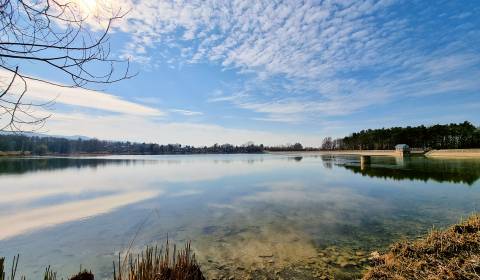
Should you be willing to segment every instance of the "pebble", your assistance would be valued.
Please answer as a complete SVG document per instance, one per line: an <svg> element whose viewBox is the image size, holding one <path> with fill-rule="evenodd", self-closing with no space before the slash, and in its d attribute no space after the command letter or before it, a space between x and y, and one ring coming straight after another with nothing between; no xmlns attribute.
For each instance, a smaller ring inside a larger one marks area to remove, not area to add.
<svg viewBox="0 0 480 280"><path fill-rule="evenodd" d="M342 262L338 264L341 266L339 267L345 268L349 267L353 267L357 265L356 264L351 262Z"/></svg>
<svg viewBox="0 0 480 280"><path fill-rule="evenodd" d="M331 263L332 261L332 260L326 257L322 257L321 260L326 263Z"/></svg>
<svg viewBox="0 0 480 280"><path fill-rule="evenodd" d="M370 254L370 258L371 260L380 258L380 255L378 251L375 251Z"/></svg>

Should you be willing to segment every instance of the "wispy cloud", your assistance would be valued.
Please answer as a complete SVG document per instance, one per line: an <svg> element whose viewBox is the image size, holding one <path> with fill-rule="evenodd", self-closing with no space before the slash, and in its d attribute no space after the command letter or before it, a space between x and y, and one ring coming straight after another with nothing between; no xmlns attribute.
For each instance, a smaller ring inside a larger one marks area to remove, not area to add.
<svg viewBox="0 0 480 280"><path fill-rule="evenodd" d="M321 136L314 133L305 134L299 133L272 132L252 129L229 128L218 125L207 123L173 122L155 120L141 116L123 115L90 115L83 113L55 113L46 125L47 129L61 135L82 135L104 139L121 140L162 143L179 143L187 145L212 145L216 143L228 143L240 145L252 141L269 145L278 145L288 143L293 143L301 140L306 145L318 146L321 142Z"/></svg>
<svg viewBox="0 0 480 280"><path fill-rule="evenodd" d="M110 112L140 116L159 117L166 115L166 113L158 109L137 103L125 100L117 96L108 93L80 88L73 88L61 87L37 81L31 80L28 83L28 93L25 98L33 102L38 103L53 102L59 104L69 105L73 106ZM18 83L14 85L14 90L11 94L15 94L15 89L23 89L23 85L19 80ZM0 70L0 77L9 77L9 74L2 70Z"/></svg>
<svg viewBox="0 0 480 280"><path fill-rule="evenodd" d="M353 66L358 67L379 63L377 59L373 59L375 52L386 43L381 32L392 31L395 22L391 22L380 30L375 25L374 16L381 16L385 9L395 1L326 1L321 4L309 1L302 2L288 1L277 2L241 0L224 2L210 1L155 1L143 0L135 2L126 22L119 28L133 35L133 43L127 45L127 50L134 56L147 54L147 49L159 44L180 50L180 58L191 62L208 61L216 61L227 67L235 67L246 71L253 70L258 71L265 75L282 74L292 77L305 77L309 78L332 74L339 69ZM366 43L371 51L365 52Z"/></svg>
<svg viewBox="0 0 480 280"><path fill-rule="evenodd" d="M150 97L137 96L133 99L136 101L143 104L147 104L152 105L152 104L157 105L162 103L162 100L160 98L156 97L148 96Z"/></svg>
<svg viewBox="0 0 480 280"><path fill-rule="evenodd" d="M419 98L425 99L457 94L479 94L480 83L480 51L473 46L480 45L479 23L471 18L479 9L461 8L469 4L459 4L445 15L438 13L437 7L425 1L367 0L288 1L246 0L218 1L212 0L128 0L121 3L132 10L115 28L126 38L124 45L118 48L119 52L150 68L163 67L162 71L169 71L168 67L190 64L207 64L225 72L228 78L221 81L217 91L202 100L205 106L227 106L230 119L291 124L331 124L357 113L370 111L375 106ZM69 126L74 123L79 131L74 133L110 139L125 139L124 130L141 141L186 143L194 138L197 144L212 144L216 142L242 143L251 140L270 144L292 142L299 138L306 143L317 143L314 134L296 136L287 133L267 132L257 129L228 129L227 125L169 122L158 117L201 116L205 119L225 109L200 112L191 108L205 108L194 104L179 105L178 100L197 100L179 98L174 106L168 107L169 97L159 99L148 96L129 101L114 95L95 91L54 89L35 83L30 87L31 98L38 100L49 100L58 96L57 103L115 113L87 117L85 113L59 114L49 123L49 129L57 133L73 134ZM156 108L160 103L166 105L164 110Z"/></svg>
<svg viewBox="0 0 480 280"><path fill-rule="evenodd" d="M203 113L198 111L194 111L181 109L171 109L170 111L174 113L180 114L186 116L196 116L203 115Z"/></svg>
<svg viewBox="0 0 480 280"><path fill-rule="evenodd" d="M438 28L425 29L416 27L432 25L437 19L436 11L426 3L417 3L408 14L399 14L400 6L409 4L401 1L391 0L337 1L271 1L237 0L220 2L212 0L193 0L175 1L137 0L128 18L119 28L132 36L132 41L126 45L124 52L132 57L148 58L149 63L159 60L169 63L213 63L227 69L235 69L238 74L248 78L240 84L241 90L230 91L208 98L208 102L229 102L240 108L250 110L261 115L257 119L288 121L350 114L379 103L390 102L409 96L474 91L480 88L478 80L474 77L480 73L479 52L469 46L479 41L475 26L462 23L471 14L463 12L453 13L448 20L449 30Z"/></svg>

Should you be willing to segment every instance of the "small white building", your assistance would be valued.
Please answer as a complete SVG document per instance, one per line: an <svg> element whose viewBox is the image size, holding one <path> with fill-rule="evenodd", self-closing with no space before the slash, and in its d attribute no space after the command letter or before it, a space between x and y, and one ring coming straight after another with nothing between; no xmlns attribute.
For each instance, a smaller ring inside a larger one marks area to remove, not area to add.
<svg viewBox="0 0 480 280"><path fill-rule="evenodd" d="M408 154L410 153L410 149L408 145L406 144L397 144L395 147L395 149L396 153L397 153L403 156L404 155Z"/></svg>

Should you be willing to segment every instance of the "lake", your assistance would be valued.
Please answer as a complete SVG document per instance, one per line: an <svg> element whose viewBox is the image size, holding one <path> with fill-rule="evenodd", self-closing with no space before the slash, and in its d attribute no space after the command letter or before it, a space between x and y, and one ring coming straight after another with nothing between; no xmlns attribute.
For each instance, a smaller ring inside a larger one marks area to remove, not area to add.
<svg viewBox="0 0 480 280"><path fill-rule="evenodd" d="M93 271L99 279L111 279L113 260L130 247L135 252L147 245L163 244L167 238L180 244L190 240L205 273L211 278L220 278L225 275L234 275L238 278L274 275L286 278L308 279L325 273L340 278L358 277L366 264L370 251L386 249L392 241L415 238L435 227L444 227L480 209L480 159L445 159L372 157L371 165L361 167L358 157L305 154L242 154L236 155L120 156L77 158L0 158L0 256L6 256L10 262L14 255L20 254L19 272L37 280L49 264L64 277L79 270L80 265Z"/></svg>

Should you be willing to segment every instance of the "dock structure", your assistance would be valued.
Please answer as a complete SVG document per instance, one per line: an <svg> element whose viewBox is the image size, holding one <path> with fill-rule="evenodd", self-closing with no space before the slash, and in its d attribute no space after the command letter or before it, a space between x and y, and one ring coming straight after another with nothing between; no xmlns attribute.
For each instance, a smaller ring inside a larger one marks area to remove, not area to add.
<svg viewBox="0 0 480 280"><path fill-rule="evenodd" d="M365 169L370 165L371 161L371 156L365 155L360 155L360 166L363 171Z"/></svg>
<svg viewBox="0 0 480 280"><path fill-rule="evenodd" d="M410 147L406 144L397 144L395 147L395 153L398 155L396 156L404 157L410 155Z"/></svg>
<svg viewBox="0 0 480 280"><path fill-rule="evenodd" d="M411 155L424 155L427 151L418 149L411 151L407 144L399 144L399 149L391 150L329 150L313 151L309 151L301 152L303 156L304 155L320 155L318 154L325 155L330 155L335 156L335 155L362 156L370 156L368 157L377 156L400 157L405 157ZM292 152L269 152L275 154L298 155L300 153L296 152L290 151ZM477 153L480 151L478 148Z"/></svg>
<svg viewBox="0 0 480 280"><path fill-rule="evenodd" d="M337 150L335 151L323 151L319 152L322 154L331 155L342 155L361 156L390 156L394 157L400 155L394 150ZM317 152L313 152L311 153L315 153Z"/></svg>

